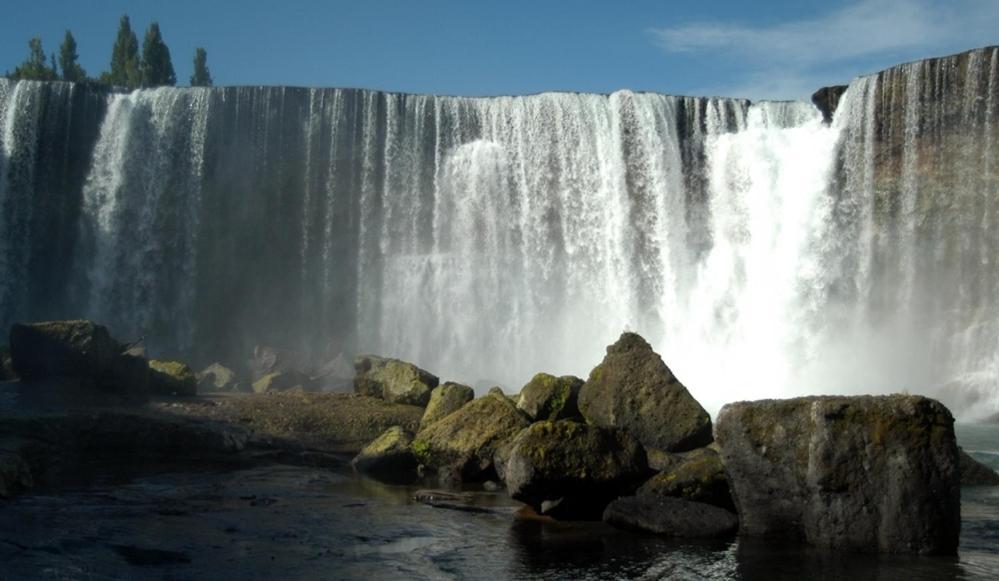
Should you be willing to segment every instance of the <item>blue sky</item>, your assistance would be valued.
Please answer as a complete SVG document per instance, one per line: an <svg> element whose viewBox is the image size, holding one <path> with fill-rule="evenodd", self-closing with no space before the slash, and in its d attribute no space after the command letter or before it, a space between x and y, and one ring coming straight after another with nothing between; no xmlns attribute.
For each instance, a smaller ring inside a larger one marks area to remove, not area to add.
<svg viewBox="0 0 999 581"><path fill-rule="evenodd" d="M757 98L806 98L818 86L848 82L851 78L901 62L999 43L999 0L778 0L767 2L720 0L686 2L652 1L471 1L305 0L224 2L208 0L135 1L109 0L6 0L0 21L0 70L12 69L26 57L28 38L40 34L47 52L56 51L66 27L74 32L84 68L93 76L107 68L119 16L127 11L140 39L151 20L159 21L181 84L187 84L195 46L205 46L216 84L248 84L359 87L399 91L470 95L522 94L553 90L607 92L619 89L648 90L674 94L717 95Z"/></svg>

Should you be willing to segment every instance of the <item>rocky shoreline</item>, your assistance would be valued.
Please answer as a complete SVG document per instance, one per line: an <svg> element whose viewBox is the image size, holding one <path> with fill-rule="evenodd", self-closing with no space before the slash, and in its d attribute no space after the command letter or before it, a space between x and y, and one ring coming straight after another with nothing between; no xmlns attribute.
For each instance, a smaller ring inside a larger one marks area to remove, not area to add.
<svg viewBox="0 0 999 581"><path fill-rule="evenodd" d="M505 489L526 507L523 518L603 520L616 526L683 538L726 538L734 535L789 538L827 549L887 553L954 554L960 530L960 485L999 485L999 476L957 448L950 411L936 401L917 396L813 397L779 401L743 402L724 406L716 424L642 337L625 332L586 379L538 374L514 397L495 389L477 399L471 387L445 381L407 362L370 355L358 357L351 367L341 355L317 366L271 348L256 349L246 378L217 362L196 374L181 362L149 360L140 347L116 342L104 328L89 321L60 321L14 326L9 347L0 350L0 500L35 488L54 489L76 473L110 464L243 467L274 463L354 470L383 482L425 485L415 500L443 508L476 511L476 499L462 488Z"/></svg>

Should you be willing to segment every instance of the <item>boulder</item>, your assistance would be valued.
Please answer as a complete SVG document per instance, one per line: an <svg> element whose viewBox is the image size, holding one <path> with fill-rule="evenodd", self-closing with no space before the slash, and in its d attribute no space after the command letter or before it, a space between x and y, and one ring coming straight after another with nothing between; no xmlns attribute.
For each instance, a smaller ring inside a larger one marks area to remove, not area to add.
<svg viewBox="0 0 999 581"><path fill-rule="evenodd" d="M492 478L495 471L493 461L496 451L530 424L528 420L506 397L489 394L466 404L456 411L422 428L414 439L413 449L421 463L434 470L452 470L465 481L478 481Z"/></svg>
<svg viewBox="0 0 999 581"><path fill-rule="evenodd" d="M677 379L659 356L643 338L636 334L625 332L614 345L607 347L607 354L601 364L593 369L578 395L579 409L588 422L599 426L625 429L645 447L670 452L679 452L704 446L712 442L712 426L710 416Z"/></svg>
<svg viewBox="0 0 999 581"><path fill-rule="evenodd" d="M356 471L389 483L410 483L416 479L418 462L411 448L412 440L412 434L406 431L401 426L393 426L365 447L361 451L352 461L352 465Z"/></svg>
<svg viewBox="0 0 999 581"><path fill-rule="evenodd" d="M164 395L192 396L197 394L198 381L194 373L185 363L173 361L149 360L148 365L150 372L150 391L155 394Z"/></svg>
<svg viewBox="0 0 999 581"><path fill-rule="evenodd" d="M18 379L17 375L14 371L13 364L9 348L5 345L0 345L0 381L9 381Z"/></svg>
<svg viewBox="0 0 999 581"><path fill-rule="evenodd" d="M464 405L474 399L474 392L471 387L453 382L447 382L433 389L428 403L420 423L421 428L427 426L459 409Z"/></svg>
<svg viewBox="0 0 999 581"><path fill-rule="evenodd" d="M104 380L104 385L118 393L133 394L146 394L152 391L152 387L154 372L151 368L148 360L143 356L138 356L125 352L114 359L112 363L110 377Z"/></svg>
<svg viewBox="0 0 999 581"><path fill-rule="evenodd" d="M211 392L229 392L242 391L241 386L237 380L235 372L219 363L213 363L195 375L198 383L198 391L202 393Z"/></svg>
<svg viewBox="0 0 999 581"><path fill-rule="evenodd" d="M252 384L252 392L259 393L289 391L314 391L314 387L313 380L307 375L300 372L292 371L276 372L264 376Z"/></svg>
<svg viewBox="0 0 999 581"><path fill-rule="evenodd" d="M123 350L122 345L113 339L106 328L86 320L71 320L12 325L10 332L10 353L13 370L23 381L30 382L51 378L72 378L86 381L99 386L110 377L114 361Z"/></svg>
<svg viewBox="0 0 999 581"><path fill-rule="evenodd" d="M408 362L370 355L356 357L354 365L355 372L354 387L356 393L380 398L393 403L426 406L429 401L432 390L439 384L439 378Z"/></svg>
<svg viewBox="0 0 999 581"><path fill-rule="evenodd" d="M270 374L293 371L310 376L312 370L310 364L309 359L305 354L293 351L258 345L254 347L253 355L247 364L254 382Z"/></svg>
<svg viewBox="0 0 999 581"><path fill-rule="evenodd" d="M960 481L962 486L999 486L999 474L995 470L967 454L964 450L959 448L959 463Z"/></svg>
<svg viewBox="0 0 999 581"><path fill-rule="evenodd" d="M324 362L318 367L314 378L317 385L317 389L321 391L343 393L349 393L353 391L354 368L350 360L342 353L338 353L336 356Z"/></svg>
<svg viewBox="0 0 999 581"><path fill-rule="evenodd" d="M621 430L607 429L566 420L539 422L522 431L513 441L504 463L504 477L511 497L527 504L540 513L567 519L599 519L607 503L621 495L633 493L637 484L647 477L648 469L644 452L636 440Z"/></svg>
<svg viewBox="0 0 999 581"><path fill-rule="evenodd" d="M822 113L824 122L829 124L832 120L841 98L849 86L843 85L837 86L829 86L821 88L811 96L811 101Z"/></svg>
<svg viewBox="0 0 999 581"><path fill-rule="evenodd" d="M719 413L716 434L740 519L742 534L754 536L791 536L825 548L893 553L954 554L960 530L960 490L957 448L950 411L937 401L914 395L849 397L812 397L727 404Z"/></svg>
<svg viewBox="0 0 999 581"><path fill-rule="evenodd" d="M713 505L670 497L630 496L616 499L608 505L603 513L603 521L624 528L641 530L671 536L687 538L716 538L734 535L738 528L738 518L731 512Z"/></svg>
<svg viewBox="0 0 999 581"><path fill-rule="evenodd" d="M518 407L535 421L569 419L579 417L579 412L577 398L584 381L574 376L555 377L546 373L538 373L523 387L518 400Z"/></svg>
<svg viewBox="0 0 999 581"><path fill-rule="evenodd" d="M670 467L649 479L639 488L638 496L672 497L714 505L735 512L735 506L732 500L724 467L718 452L710 448L701 448L677 456Z"/></svg>
<svg viewBox="0 0 999 581"><path fill-rule="evenodd" d="M17 437L0 439L0 498L8 498L34 485L34 479L30 465L25 458L24 452L28 444L23 440Z"/></svg>

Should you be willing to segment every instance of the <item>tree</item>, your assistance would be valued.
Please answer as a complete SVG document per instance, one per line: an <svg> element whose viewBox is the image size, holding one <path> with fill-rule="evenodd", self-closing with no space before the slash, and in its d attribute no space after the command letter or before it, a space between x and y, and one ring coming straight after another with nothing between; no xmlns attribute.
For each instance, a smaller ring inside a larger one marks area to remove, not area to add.
<svg viewBox="0 0 999 581"><path fill-rule="evenodd" d="M176 76L172 64L169 50L163 39L157 22L153 22L146 33L143 44L141 67L142 86L151 87L176 84Z"/></svg>
<svg viewBox="0 0 999 581"><path fill-rule="evenodd" d="M29 40L29 53L28 57L22 64L15 68L11 78L29 80L54 80L56 77L54 70L47 65L47 60L40 37L36 36Z"/></svg>
<svg viewBox="0 0 999 581"><path fill-rule="evenodd" d="M63 42L60 47L60 52L59 63L62 69L62 79L66 81L75 82L80 82L85 81L87 77L85 72L78 62L77 44L70 30L66 30Z"/></svg>
<svg viewBox="0 0 999 581"><path fill-rule="evenodd" d="M129 18L126 14L121 17L118 33L113 47L109 73L101 77L102 81L115 85L135 88L139 86L141 81L140 68L138 40L131 27Z"/></svg>
<svg viewBox="0 0 999 581"><path fill-rule="evenodd" d="M207 66L207 52L203 47L196 48L193 64L193 73L190 79L190 85L193 87L207 87L212 86L213 81Z"/></svg>

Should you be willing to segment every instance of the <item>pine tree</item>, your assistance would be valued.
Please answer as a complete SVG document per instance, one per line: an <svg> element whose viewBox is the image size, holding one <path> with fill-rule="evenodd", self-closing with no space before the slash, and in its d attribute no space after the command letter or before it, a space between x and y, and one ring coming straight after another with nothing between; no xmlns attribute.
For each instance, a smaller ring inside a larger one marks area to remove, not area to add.
<svg viewBox="0 0 999 581"><path fill-rule="evenodd" d="M80 82L85 81L87 77L85 72L78 62L77 44L71 32L66 30L63 42L60 47L60 54L59 63L62 69L62 79L66 81L75 82Z"/></svg>
<svg viewBox="0 0 999 581"><path fill-rule="evenodd" d="M141 74L142 86L151 87L176 84L176 76L172 64L169 50L163 39L157 22L153 22L146 33L143 44L141 67Z"/></svg>
<svg viewBox="0 0 999 581"><path fill-rule="evenodd" d="M16 67L11 77L15 79L34 80L54 80L56 76L54 68L50 68L47 64L47 60L40 37L36 36L29 40L29 54L27 59L20 66Z"/></svg>
<svg viewBox="0 0 999 581"><path fill-rule="evenodd" d="M113 47L110 68L110 73L102 78L111 84L131 88L135 88L139 86L141 78L139 72L139 49L137 37L131 27L129 18L126 14L121 17L117 37Z"/></svg>
<svg viewBox="0 0 999 581"><path fill-rule="evenodd" d="M193 73L190 79L190 85L193 87L207 87L212 86L213 81L207 66L207 52L203 47L196 48L193 64Z"/></svg>

